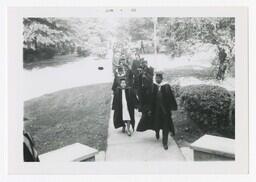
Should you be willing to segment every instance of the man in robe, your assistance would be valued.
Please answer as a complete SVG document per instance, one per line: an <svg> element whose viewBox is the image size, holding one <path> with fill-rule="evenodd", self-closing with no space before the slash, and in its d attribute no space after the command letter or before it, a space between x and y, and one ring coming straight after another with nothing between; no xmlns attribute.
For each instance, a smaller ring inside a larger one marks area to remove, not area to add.
<svg viewBox="0 0 256 182"><path fill-rule="evenodd" d="M175 132L173 123L172 118L172 110L177 110L177 104L173 93L171 89L171 87L167 82L163 82L163 73L161 72L157 72L155 78L155 82L153 85L151 97L148 97L151 103L151 105L147 112L149 112L146 114L148 114L146 118L142 118L139 124L138 123L137 131L143 131L148 130L150 129L155 131L157 140L160 138L159 133L161 129L162 131L162 143L165 150L169 149L168 148L168 135L171 131L171 135L174 136Z"/></svg>
<svg viewBox="0 0 256 182"><path fill-rule="evenodd" d="M141 60L139 54L135 53L135 58L132 64L132 68L131 69L133 76L133 87L135 91L135 92L138 96L139 82L139 76L141 72L142 68L141 67Z"/></svg>
<svg viewBox="0 0 256 182"><path fill-rule="evenodd" d="M131 136L130 124L131 125L134 132L135 122L134 111L137 105L138 101L135 94L132 89L126 85L126 83L125 79L121 79L120 86L115 89L114 96L112 106L113 111L114 109L114 114L113 119L115 128L119 128L122 127L122 132L125 133L126 130L127 132L127 136ZM127 127L127 131L126 129L126 125Z"/></svg>

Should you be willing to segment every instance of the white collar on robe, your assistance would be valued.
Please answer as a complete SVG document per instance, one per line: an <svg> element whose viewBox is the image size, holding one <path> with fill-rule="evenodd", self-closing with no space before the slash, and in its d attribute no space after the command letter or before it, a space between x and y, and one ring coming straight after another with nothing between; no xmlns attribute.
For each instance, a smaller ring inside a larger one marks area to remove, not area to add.
<svg viewBox="0 0 256 182"><path fill-rule="evenodd" d="M167 84L169 83L165 81L162 81L159 85L158 83L154 81L154 85L155 84L159 87L160 85L160 87Z"/></svg>

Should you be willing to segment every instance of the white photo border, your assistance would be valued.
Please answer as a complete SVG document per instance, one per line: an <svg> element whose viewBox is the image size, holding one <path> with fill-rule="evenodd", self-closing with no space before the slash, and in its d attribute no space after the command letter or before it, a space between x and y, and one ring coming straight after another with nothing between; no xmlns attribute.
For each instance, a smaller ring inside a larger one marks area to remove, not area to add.
<svg viewBox="0 0 256 182"><path fill-rule="evenodd" d="M249 139L248 128L249 124L248 117L248 26L248 8L244 7L176 7L136 8L135 12L133 11L134 7L130 8L121 8L113 7L114 13L105 13L108 8L88 7L52 7L48 8L30 7L12 7L8 9L7 19L8 59L8 173L11 174L247 174L249 169L248 166L248 147ZM22 22L24 17L108 17L106 16L131 17L235 17L236 27L236 38L235 53L236 65L235 69L236 119L236 137L235 141L236 147L235 154L236 160L228 162L167 162L102 162L78 163L74 162L66 163L29 163L23 162L22 132L23 130L23 81L22 77L23 73L23 62L22 57L23 38L22 34L23 26Z"/></svg>

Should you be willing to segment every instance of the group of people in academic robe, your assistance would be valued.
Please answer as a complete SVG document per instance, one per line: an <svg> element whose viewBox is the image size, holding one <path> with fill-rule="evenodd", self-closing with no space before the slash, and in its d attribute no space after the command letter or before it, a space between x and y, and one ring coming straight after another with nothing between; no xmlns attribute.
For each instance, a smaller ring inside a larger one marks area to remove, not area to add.
<svg viewBox="0 0 256 182"><path fill-rule="evenodd" d="M162 143L165 150L168 150L168 137L170 133L173 137L175 134L175 130L172 119L172 111L177 109L177 103L171 88L170 84L164 81L163 72L158 72L154 73L154 69L148 65L146 60L141 59L139 55L135 55L135 59L131 65L132 66L127 66L123 57L120 59L119 66L115 71L115 79L112 87L113 93L112 109L114 110L113 120L115 128L122 128L122 132L127 134L130 137L135 130L135 109L142 113L141 117L136 129L137 132L142 132L147 130L151 130L155 132L156 139L159 140L160 136L160 132L162 129Z"/></svg>

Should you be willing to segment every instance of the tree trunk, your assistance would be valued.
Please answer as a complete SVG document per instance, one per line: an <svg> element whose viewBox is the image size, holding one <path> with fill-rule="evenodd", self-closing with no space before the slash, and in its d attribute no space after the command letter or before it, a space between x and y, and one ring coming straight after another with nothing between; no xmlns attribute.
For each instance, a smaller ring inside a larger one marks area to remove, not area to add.
<svg viewBox="0 0 256 182"><path fill-rule="evenodd" d="M37 38L35 36L34 41L35 50L39 49L38 48L37 42Z"/></svg>
<svg viewBox="0 0 256 182"><path fill-rule="evenodd" d="M224 49L219 47L218 45L218 52L219 50L218 56L219 62L218 69L216 77L217 80L224 80L225 76L226 68L227 68L226 63L225 65L227 55Z"/></svg>

